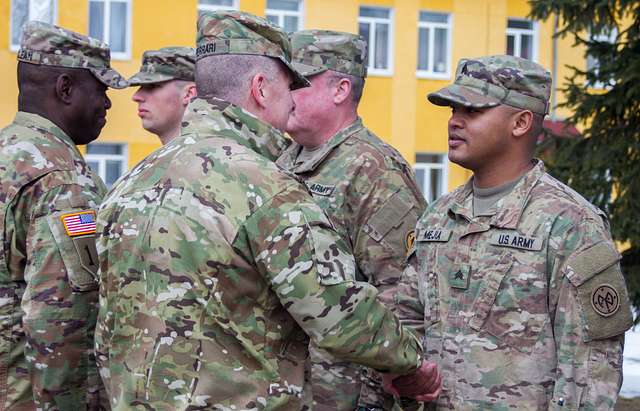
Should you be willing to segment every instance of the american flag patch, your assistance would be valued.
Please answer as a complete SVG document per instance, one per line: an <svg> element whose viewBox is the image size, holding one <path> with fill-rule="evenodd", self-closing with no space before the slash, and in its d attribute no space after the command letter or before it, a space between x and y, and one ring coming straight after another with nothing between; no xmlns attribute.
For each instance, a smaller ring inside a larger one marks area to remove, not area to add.
<svg viewBox="0 0 640 411"><path fill-rule="evenodd" d="M68 235L72 237L89 234L95 234L96 230L96 214L94 210L62 215L60 218Z"/></svg>

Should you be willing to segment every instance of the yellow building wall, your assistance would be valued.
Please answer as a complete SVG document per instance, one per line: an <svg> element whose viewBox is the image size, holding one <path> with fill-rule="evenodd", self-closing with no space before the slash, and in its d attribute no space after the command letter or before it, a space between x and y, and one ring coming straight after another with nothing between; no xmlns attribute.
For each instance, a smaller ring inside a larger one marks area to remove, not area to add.
<svg viewBox="0 0 640 411"><path fill-rule="evenodd" d="M508 17L525 18L529 12L528 0L305 0L303 8L304 28L318 28L357 32L360 5L390 7L393 11L393 73L388 76L369 75L360 109L360 113L368 127L399 150L413 164L416 153L447 153L447 123L450 113L448 108L436 107L427 102L426 95L452 82L457 61L463 57L506 53L506 26ZM113 60L113 66L126 77L136 72L140 65L140 58L144 50L173 45L193 45L195 38L195 24L197 17L197 0L132 0L132 39L130 60ZM451 78L443 80L418 78L416 74L418 41L417 23L420 10L452 13L452 35ZM127 143L130 168L160 145L157 138L142 129L131 98L135 88L121 90L109 90L113 106L108 115L108 122L98 141ZM3 91L0 101L0 124L10 123L15 113L17 97L15 52L9 51L10 0L1 0L0 5L0 69L5 75L0 78L0 87ZM58 0L58 24L86 34L88 28L88 0ZM572 46L572 38L558 39L558 68L557 79L562 79L570 73L565 64L584 67L586 63L583 50ZM553 21L538 22L537 61L551 71ZM449 163L449 190L463 183L471 176L468 171ZM259 15L265 15L266 0L239 0L240 9ZM565 110L558 110L556 114L561 118L570 114Z"/></svg>

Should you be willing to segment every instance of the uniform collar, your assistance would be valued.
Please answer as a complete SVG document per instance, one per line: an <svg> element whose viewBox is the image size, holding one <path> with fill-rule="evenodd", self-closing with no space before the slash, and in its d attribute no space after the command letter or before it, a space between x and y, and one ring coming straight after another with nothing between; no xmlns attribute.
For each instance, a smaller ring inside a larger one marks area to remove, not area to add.
<svg viewBox="0 0 640 411"><path fill-rule="evenodd" d="M20 126L28 128L36 129L44 134L51 135L66 145L75 153L80 156L81 155L76 145L70 137L58 126L48 119L37 114L20 111L16 113L13 123Z"/></svg>
<svg viewBox="0 0 640 411"><path fill-rule="evenodd" d="M191 101L183 119L182 137L186 135L207 137L222 130L233 130L235 133L224 133L224 138L229 138L244 146L273 161L289 146L290 142L281 131L264 122L245 110L226 101L213 97L208 98L200 97Z"/></svg>
<svg viewBox="0 0 640 411"><path fill-rule="evenodd" d="M511 229L516 229L521 216L524 209L529 200L531 191L538 181L545 173L545 168L542 161L536 159L534 167L525 174L524 176L509 193L496 202L496 204L490 208L486 214L491 218L489 224L496 227ZM470 221L473 219L473 176L458 192L454 194L453 202L449 208L449 212L454 215L459 215Z"/></svg>
<svg viewBox="0 0 640 411"><path fill-rule="evenodd" d="M288 163L286 168L290 169L294 173L299 174L315 170L332 151L350 137L363 129L363 123L359 116L354 122L337 133L315 151L308 161L296 166L296 160L302 149L302 146L294 142L284 154L284 160Z"/></svg>

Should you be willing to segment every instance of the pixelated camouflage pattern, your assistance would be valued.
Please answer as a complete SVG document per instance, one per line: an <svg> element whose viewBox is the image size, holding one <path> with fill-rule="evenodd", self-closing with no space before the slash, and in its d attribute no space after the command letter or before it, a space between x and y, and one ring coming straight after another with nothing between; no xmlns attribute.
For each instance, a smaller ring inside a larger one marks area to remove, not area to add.
<svg viewBox="0 0 640 411"><path fill-rule="evenodd" d="M421 360L419 342L376 300L376 289L367 284L354 282L355 264L346 244L340 240L326 216L301 184L267 158L273 154L254 144L262 138L251 130L276 130L265 125L257 126L260 120L220 100L198 98L190 104L181 136L168 143L134 167L108 195L99 212L100 309L96 338L97 361L114 410L275 409L309 409L310 403L305 385L305 366L308 355L309 334L323 348L346 360L362 363L377 369L406 373L415 370Z"/></svg>
<svg viewBox="0 0 640 411"><path fill-rule="evenodd" d="M363 126L360 118L352 124L339 132L304 161L299 161L300 145L294 142L278 160L277 164L294 173L307 184L316 202L329 215L341 237L352 247L356 261L358 279L369 282L381 292L379 299L389 306L393 306L393 291L403 272L407 251L407 237L412 232L419 217L426 207L426 203L416 184L414 174L402 155ZM383 408L392 398L384 395L380 385L368 378L363 379L361 367L334 358L311 345L313 393L318 409L355 410L362 387L361 405Z"/></svg>
<svg viewBox="0 0 640 411"><path fill-rule="evenodd" d="M625 331L632 323L626 287L618 264L619 256L609 234L608 223L603 213L572 190L545 173L543 164L539 161L508 195L499 200L486 216L473 217L473 190L471 182L442 197L429 207L417 225L416 247L419 269L405 271L398 297L398 314L410 325L420 324L425 334L425 357L439 364L443 377L443 391L431 409L445 410L512 409L541 410L613 410L622 380L622 351ZM616 288L620 302L619 309L610 317L597 315L591 303L591 290L605 284ZM538 240L518 249L493 240L501 235L516 236Z"/></svg>
<svg viewBox="0 0 640 411"><path fill-rule="evenodd" d="M498 55L467 59L461 59L458 64L454 83L428 95L428 100L435 105L448 106L454 104L476 108L488 108L503 104L523 109L527 109L539 114L544 115L548 113L552 80L549 72L540 65L532 61L518 57L505 55Z"/></svg>
<svg viewBox="0 0 640 411"><path fill-rule="evenodd" d="M38 21L29 21L23 26L20 47L17 57L19 61L32 64L74 68L81 68L89 70L99 81L111 88L120 89L127 87L127 81L110 66L110 50L107 44L93 38L50 24Z"/></svg>
<svg viewBox="0 0 640 411"><path fill-rule="evenodd" d="M87 210L96 210L106 190L99 178L90 170L72 141L63 131L48 120L34 114L18 112L12 124L0 131L0 254L0 360L2 364L0 375L0 410L99 410L106 397L100 395L101 385L93 353L93 334L96 322L98 296L95 272L97 265L83 269L81 254L92 250L76 250L75 243L92 248L95 256L94 234L71 239L64 230L60 217L65 214Z"/></svg>
<svg viewBox="0 0 640 411"><path fill-rule="evenodd" d="M289 70L293 77L292 89L310 86L308 80L291 65L291 45L287 34L278 26L263 18L248 13L236 11L216 11L202 13L198 20L196 60L206 57L223 54L244 54L265 56L280 60Z"/></svg>
<svg viewBox="0 0 640 411"><path fill-rule="evenodd" d="M367 74L367 41L361 36L344 32L324 30L305 30L296 32L291 35L292 57L292 65L300 72L307 77L321 73L327 70L331 70L350 75L365 78Z"/></svg>
<svg viewBox="0 0 640 411"><path fill-rule="evenodd" d="M135 74L127 80L130 86L138 86L144 84L151 84L174 80L195 81L195 49L187 47L166 47L158 50L148 50L143 53L142 64L138 73Z"/></svg>

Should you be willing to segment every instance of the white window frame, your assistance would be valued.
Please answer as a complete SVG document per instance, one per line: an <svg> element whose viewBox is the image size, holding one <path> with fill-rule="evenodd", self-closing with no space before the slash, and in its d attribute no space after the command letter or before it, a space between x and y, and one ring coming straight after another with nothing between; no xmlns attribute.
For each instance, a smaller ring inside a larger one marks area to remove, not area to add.
<svg viewBox="0 0 640 411"><path fill-rule="evenodd" d="M618 34L617 28L614 27L610 33L589 34L590 41L608 42L612 44L616 41ZM594 84L586 84L589 88L602 90L611 87L599 81ZM590 70L589 63L589 54L587 53L585 58L586 62L586 70L589 71ZM595 69L599 71L600 62L596 59L595 65ZM585 84L587 81L585 78Z"/></svg>
<svg viewBox="0 0 640 411"><path fill-rule="evenodd" d="M423 154L440 156L442 159L442 163L434 163L416 162L413 168L415 174L418 170L422 170L424 173L423 187L419 187L422 191L423 195L429 204L430 204L438 198L448 192L449 168L449 161L446 153L419 152L417 155ZM428 197L431 192L430 172L433 170L441 170L442 172L441 184L442 188L441 192L438 197L432 199Z"/></svg>
<svg viewBox="0 0 640 411"><path fill-rule="evenodd" d="M523 35L531 35L533 39L532 44L532 56L531 61L538 62L538 46L539 38L538 34L539 30L538 23L539 22L521 18L508 17L507 22L506 36L514 36L514 56L521 57L521 39ZM528 29L508 28L508 22L510 20L525 22L529 22L532 23L532 29ZM506 49L506 43L505 46Z"/></svg>
<svg viewBox="0 0 640 411"><path fill-rule="evenodd" d="M239 8L239 0L233 0L233 4L231 7L219 5L202 4L201 5L199 0L197 6L198 14L201 12L208 12L222 10L238 10Z"/></svg>
<svg viewBox="0 0 640 411"><path fill-rule="evenodd" d="M298 0L298 11L281 10L277 9L273 9L265 8L265 19L267 15L276 15L278 19L278 26L284 28L284 17L287 16L294 17L298 17L298 26L296 31L302 30L304 27L304 6L305 8L304 0ZM268 4L268 1L265 2Z"/></svg>
<svg viewBox="0 0 640 411"><path fill-rule="evenodd" d="M12 36L14 28L12 12L13 10L13 5L17 0L10 0L9 17L9 47L11 51L16 52L20 49L20 44L13 44L12 41L13 40ZM53 8L54 6L53 15L53 24L57 24L58 16L58 0L53 0ZM31 21L30 12L27 21Z"/></svg>
<svg viewBox="0 0 640 411"><path fill-rule="evenodd" d="M102 41L109 44L110 36L110 3L114 2L119 3L126 3L127 9L127 15L125 39L125 46L126 50L123 52L119 52L111 50L111 59L116 60L131 60L132 38L132 0L88 0L89 6L91 2L99 2L103 3L104 23L102 38ZM89 9L87 12L87 32L90 33L90 26Z"/></svg>
<svg viewBox="0 0 640 411"><path fill-rule="evenodd" d="M122 161L121 172L119 178L128 171L129 145L125 142L115 142L107 141L109 142L94 143L96 142L90 143L94 145L118 145L123 147L122 154L89 154L87 149L85 152L84 157L86 163L93 162L99 163L98 170L91 170L100 177L105 184L107 184L106 179L106 162L110 160L113 161Z"/></svg>
<svg viewBox="0 0 640 411"><path fill-rule="evenodd" d="M367 74L375 76L392 76L394 72L394 56L395 23L394 25L395 16L394 9L390 7L373 6L361 4L360 7L362 8L381 9L389 11L389 18L369 17L358 16L358 25L361 23L365 23L370 25L369 34L369 39L366 39L368 43L369 67L367 67ZM378 69L373 67L373 63L375 59L373 52L375 52L375 28L376 24L389 24L389 34L387 56L388 60L387 63L388 67L385 69Z"/></svg>
<svg viewBox="0 0 640 411"><path fill-rule="evenodd" d="M437 79L451 79L452 45L453 17L451 13L427 10L420 10L424 11L447 15L448 20L447 23L439 23L418 21L418 34L421 27L430 31L429 40L429 62L431 66L429 70L417 69L416 73L418 78ZM446 71L443 73L434 72L433 70L435 49L435 37L434 33L436 28L443 28L447 30L446 66ZM421 47L419 43L417 47Z"/></svg>

